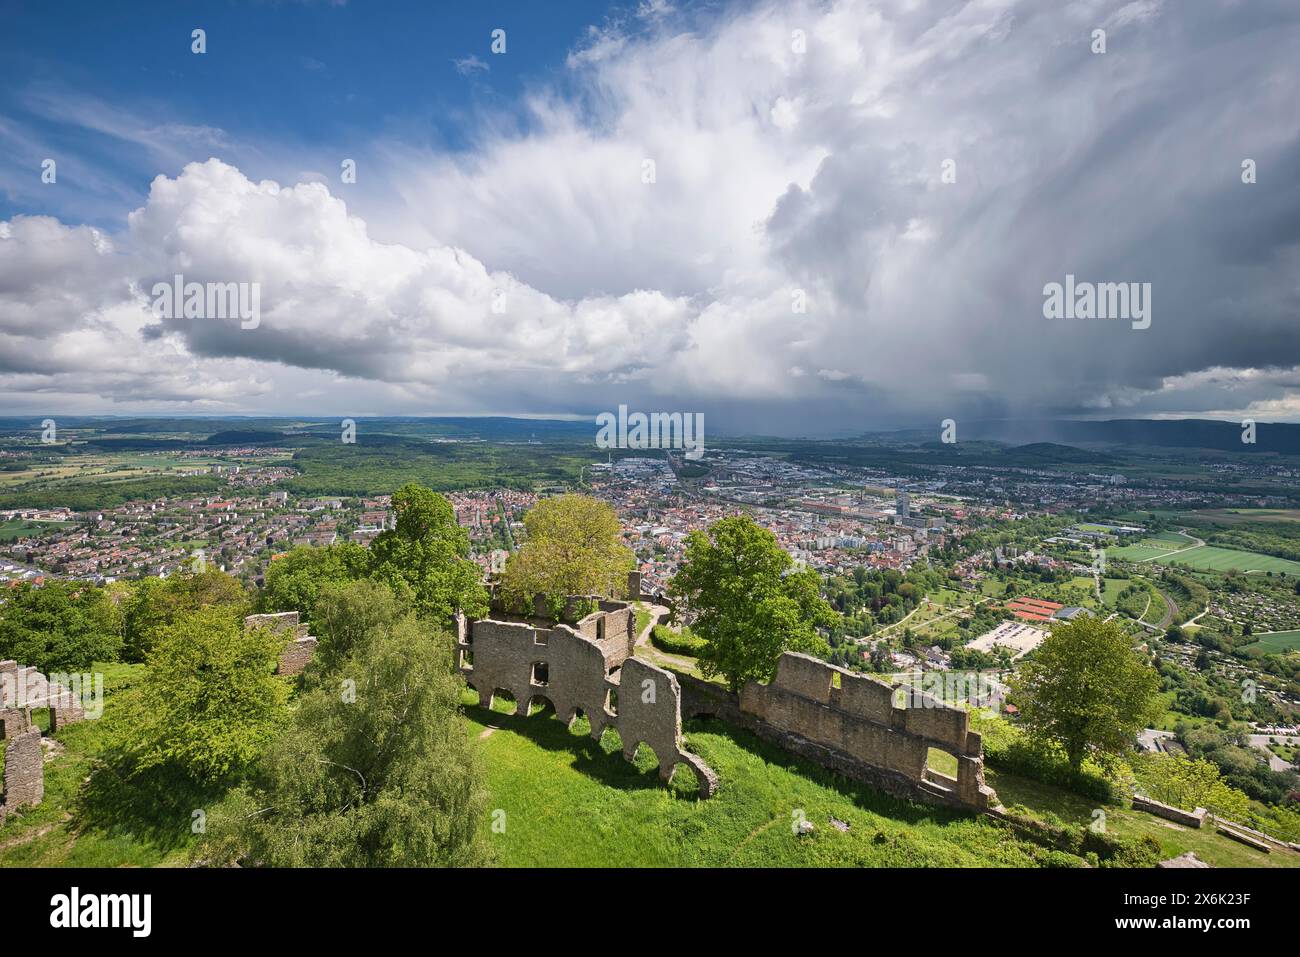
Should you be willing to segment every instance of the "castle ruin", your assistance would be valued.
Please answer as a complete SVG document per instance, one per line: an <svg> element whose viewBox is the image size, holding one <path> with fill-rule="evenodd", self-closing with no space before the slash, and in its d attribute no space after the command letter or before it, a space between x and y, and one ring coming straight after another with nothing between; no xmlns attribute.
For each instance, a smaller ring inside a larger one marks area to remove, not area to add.
<svg viewBox="0 0 1300 957"><path fill-rule="evenodd" d="M676 675L633 656L635 640L635 611L627 602L600 601L598 609L572 625L486 619L471 621L457 618L457 662L466 681L478 694L480 706L489 709L498 693L508 693L516 703L516 715L528 716L535 701L548 700L567 727L581 714L590 722L590 736L598 741L609 726L618 730L626 760L634 760L639 746L644 743L658 758L660 779L669 782L677 765L686 764L698 778L701 797L711 797L719 782L716 774L700 757L685 750L681 730L681 690Z"/></svg>
<svg viewBox="0 0 1300 957"><path fill-rule="evenodd" d="M984 783L981 735L969 729L969 713L914 689L893 686L873 676L851 672L804 654L786 652L781 656L774 680L769 684L748 682L737 697L717 685L682 675L683 713L688 717L713 716L745 728L785 750L853 779L906 799L982 812L997 804L996 793ZM957 778L930 769L928 761L931 748L947 753L956 759Z"/></svg>
<svg viewBox="0 0 1300 957"><path fill-rule="evenodd" d="M250 615L244 619L245 629L266 628L288 640L288 644L281 653L276 670L277 674L292 676L302 672L314 655L317 639L308 634L308 626L300 623L298 611Z"/></svg>
<svg viewBox="0 0 1300 957"><path fill-rule="evenodd" d="M85 714L80 699L72 690L40 673L34 668L21 666L14 660L0 661L0 741L4 742L3 778L0 782L0 821L10 812L24 806L38 806L44 798L44 754L41 729L33 721L32 710L48 709L51 734L84 718Z"/></svg>

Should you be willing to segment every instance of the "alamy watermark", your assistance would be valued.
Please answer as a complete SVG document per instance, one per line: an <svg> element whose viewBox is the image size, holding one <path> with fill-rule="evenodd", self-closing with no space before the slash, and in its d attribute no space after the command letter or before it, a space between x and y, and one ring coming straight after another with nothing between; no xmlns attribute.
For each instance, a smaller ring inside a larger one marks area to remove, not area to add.
<svg viewBox="0 0 1300 957"><path fill-rule="evenodd" d="M167 319L240 319L242 329L256 329L260 324L261 317L260 302L261 297L260 282L185 282L183 274L176 274L171 282L157 282L151 289L153 300L152 309L155 317Z"/></svg>
<svg viewBox="0 0 1300 957"><path fill-rule="evenodd" d="M21 668L17 670L0 673L0 706L7 708L48 708L80 711L85 719L99 719L103 713L103 673L51 673L48 678L30 669Z"/></svg>
<svg viewBox="0 0 1300 957"><path fill-rule="evenodd" d="M961 671L906 672L904 682L893 689L892 703L895 708L917 708L926 709L971 707L991 716L1000 713L1004 700L1004 690L998 679L997 672Z"/></svg>
<svg viewBox="0 0 1300 957"><path fill-rule="evenodd" d="M1050 319L1110 319L1129 320L1133 329L1142 330L1151 325L1152 286L1151 282L1107 282L1103 283L1077 282L1073 274L1066 274L1065 283L1050 282L1043 286L1044 305L1042 309L1044 317Z"/></svg>
<svg viewBox="0 0 1300 957"><path fill-rule="evenodd" d="M628 413L627 405L619 405L617 414L605 411L596 416L596 423L599 427L596 442L597 447L604 449L684 449L686 459L699 460L704 456L704 425L702 413Z"/></svg>

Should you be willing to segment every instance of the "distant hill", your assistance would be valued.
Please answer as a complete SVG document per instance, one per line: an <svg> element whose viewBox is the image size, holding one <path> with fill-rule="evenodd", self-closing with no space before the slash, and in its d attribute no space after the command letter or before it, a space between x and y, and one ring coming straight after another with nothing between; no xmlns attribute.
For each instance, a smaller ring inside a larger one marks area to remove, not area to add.
<svg viewBox="0 0 1300 957"><path fill-rule="evenodd" d="M1014 442L1086 444L1205 449L1244 453L1261 452L1292 455L1300 454L1300 424L1259 422L1256 426L1256 443L1247 445L1241 441L1243 431L1240 423L1197 419L1171 420L1132 420L1119 419L1099 421L1048 420L1031 421L973 422L963 426L966 436Z"/></svg>
<svg viewBox="0 0 1300 957"><path fill-rule="evenodd" d="M1006 449L1003 455L1004 462L1013 460L1030 464L1065 464L1118 465L1122 463L1120 459L1100 451L1083 449L1072 446L1048 442L1037 442Z"/></svg>
<svg viewBox="0 0 1300 957"><path fill-rule="evenodd" d="M283 433L276 431L242 430L229 430L213 434L200 444L207 445L247 446L254 445L265 445L282 443L286 437Z"/></svg>

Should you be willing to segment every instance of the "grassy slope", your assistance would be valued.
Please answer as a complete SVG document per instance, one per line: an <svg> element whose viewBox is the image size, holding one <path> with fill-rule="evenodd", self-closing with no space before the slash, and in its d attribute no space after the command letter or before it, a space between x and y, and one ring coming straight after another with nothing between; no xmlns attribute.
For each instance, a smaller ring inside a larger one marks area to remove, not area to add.
<svg viewBox="0 0 1300 957"><path fill-rule="evenodd" d="M489 770L490 806L506 811L504 834L484 829L495 847L498 863L510 866L1030 866L1042 852L1036 845L1016 839L995 822L900 801L838 779L820 769L798 761L742 731L714 722L685 722L689 743L721 776L722 790L709 801L696 800L694 780L683 766L668 789L660 786L653 756L643 747L634 766L622 760L616 732L608 732L599 746L589 738L582 719L569 731L548 712L524 718L466 707L471 734L478 738L489 725L498 728L481 741ZM791 825L798 810L816 826L813 835L796 839ZM843 833L829 823L831 815L852 825Z"/></svg>
<svg viewBox="0 0 1300 957"><path fill-rule="evenodd" d="M1258 640L1242 648L1246 651L1258 649L1267 653L1280 654L1292 650L1300 649L1300 630L1286 631L1263 634L1258 636Z"/></svg>
<svg viewBox="0 0 1300 957"><path fill-rule="evenodd" d="M1200 829L1191 829L1145 813L1113 807L1104 807L1107 830L1124 837L1152 836L1160 843L1164 860L1190 850L1213 867L1300 867L1300 854L1276 851L1267 855L1216 833L1211 823ZM1089 799L1053 786L1017 776L986 769L986 781L997 790L1000 799L1008 806L1019 804L1036 812L1053 814L1068 823L1089 824L1097 804Z"/></svg>

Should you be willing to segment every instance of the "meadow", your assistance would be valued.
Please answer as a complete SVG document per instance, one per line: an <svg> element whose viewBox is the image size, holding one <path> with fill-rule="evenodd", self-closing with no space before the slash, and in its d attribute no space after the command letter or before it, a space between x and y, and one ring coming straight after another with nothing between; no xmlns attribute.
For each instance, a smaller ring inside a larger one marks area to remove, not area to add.
<svg viewBox="0 0 1300 957"><path fill-rule="evenodd" d="M1241 650L1249 652L1258 651L1267 654L1280 654L1293 650L1300 650L1300 630L1294 630L1256 635L1257 640L1248 645L1243 646Z"/></svg>
<svg viewBox="0 0 1300 957"><path fill-rule="evenodd" d="M1180 548L1185 540L1152 538L1140 540L1134 544L1106 550L1107 558L1139 562L1152 562L1163 565L1185 566L1194 570L1285 573L1292 576L1300 576L1300 562L1254 552L1211 545L1197 545L1190 543ZM1178 533L1161 533L1171 536Z"/></svg>

